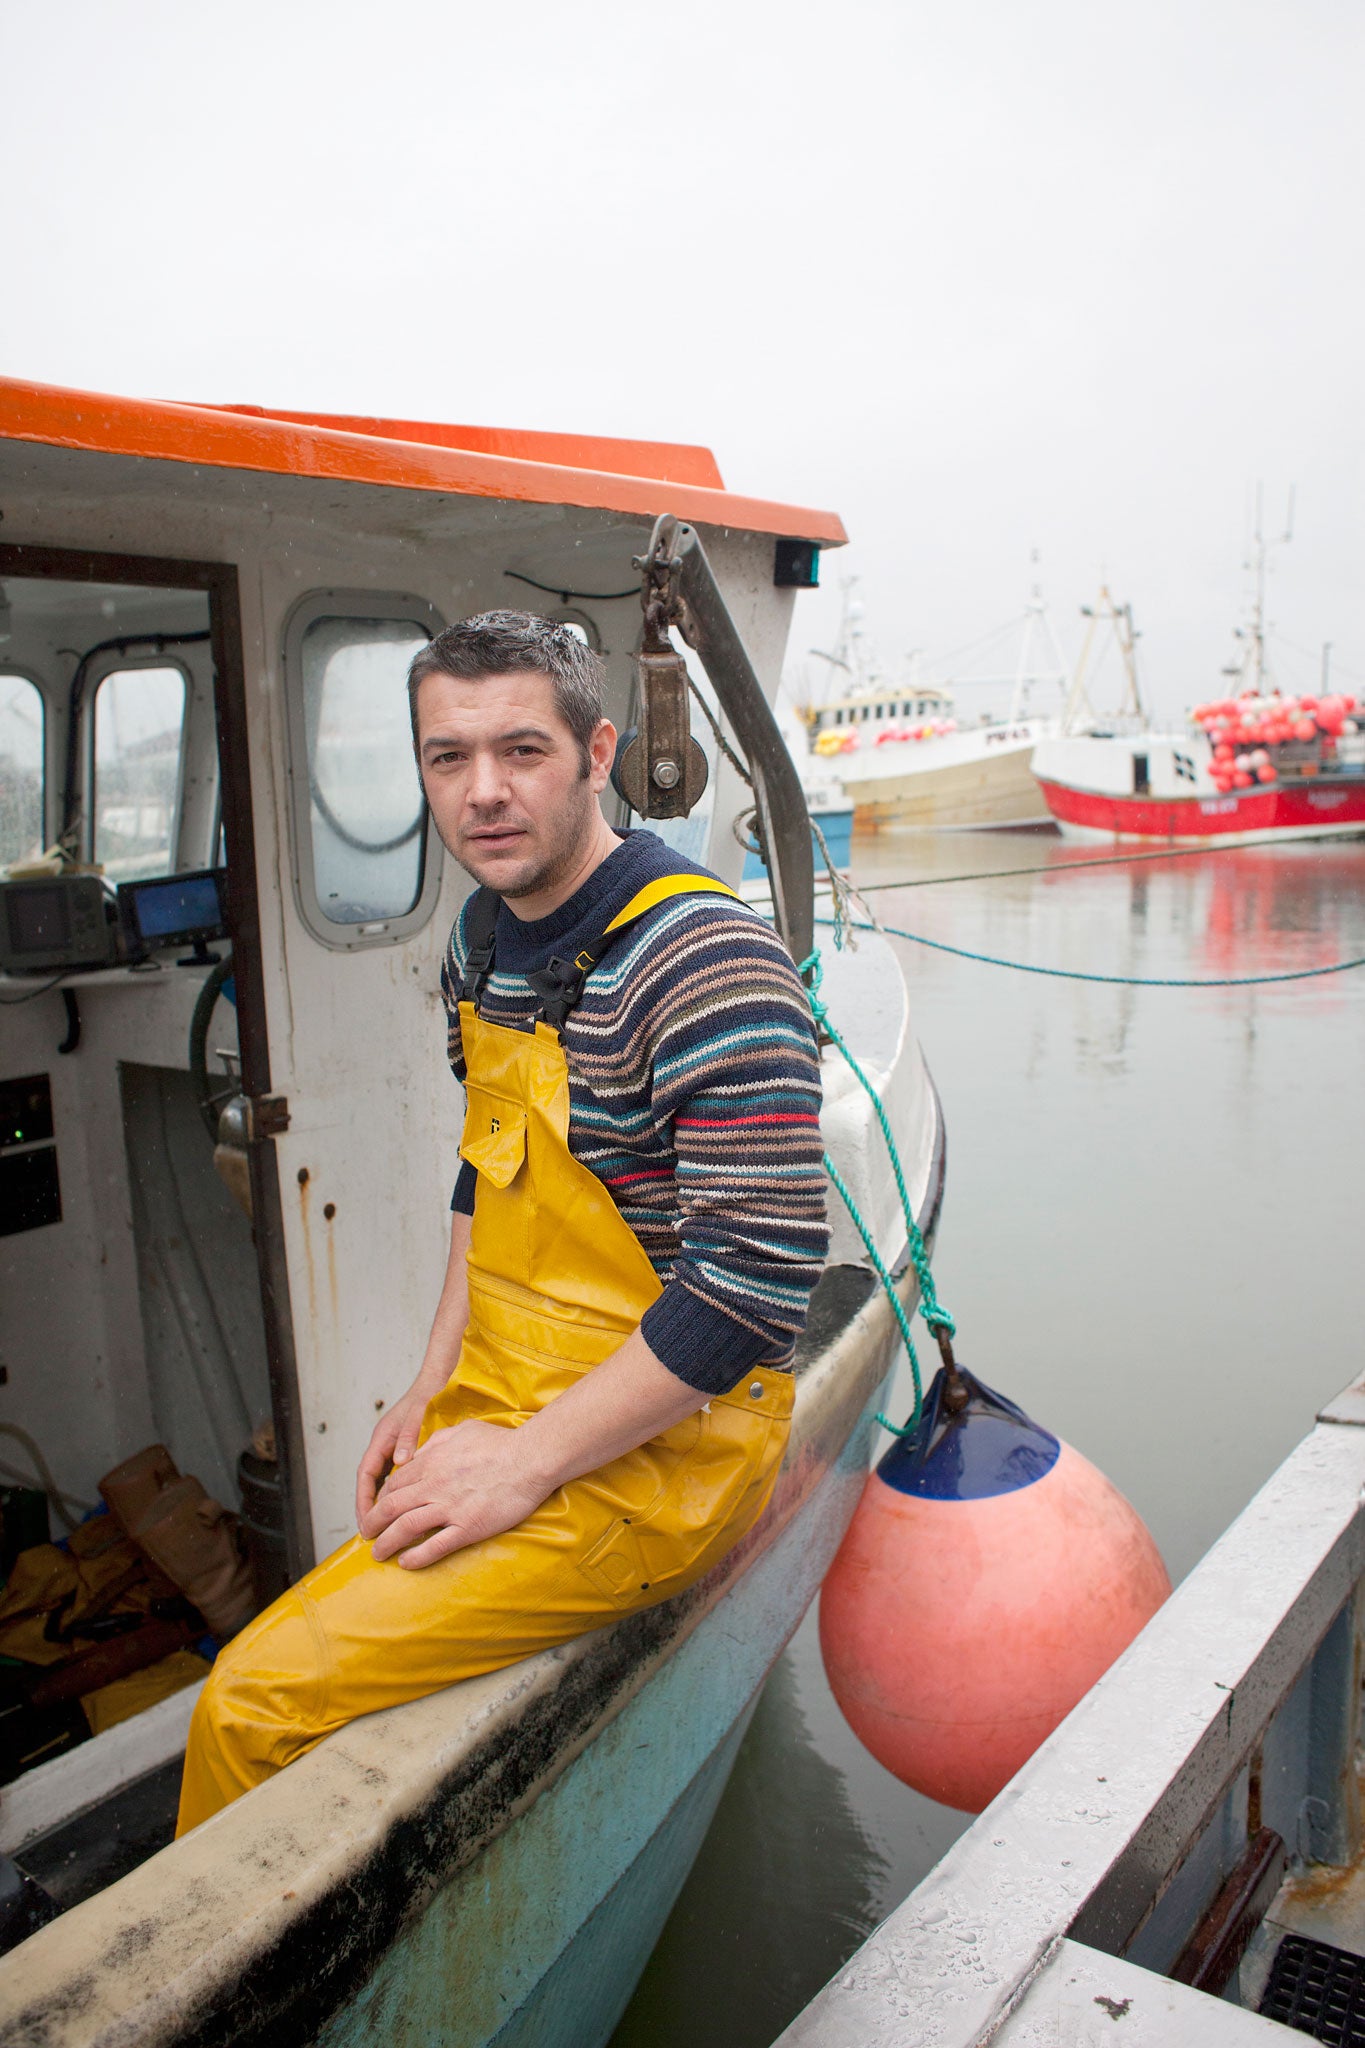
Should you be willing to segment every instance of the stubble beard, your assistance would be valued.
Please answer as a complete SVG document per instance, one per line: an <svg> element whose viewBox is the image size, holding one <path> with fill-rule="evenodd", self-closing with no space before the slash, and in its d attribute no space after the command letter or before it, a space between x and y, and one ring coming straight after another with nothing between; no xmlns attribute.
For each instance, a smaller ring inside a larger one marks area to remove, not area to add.
<svg viewBox="0 0 1365 2048"><path fill-rule="evenodd" d="M592 831L596 806L588 776L582 775L573 787L573 794L565 806L552 839L535 865L508 879L499 879L496 859L476 864L456 854L457 858L477 883L492 887L506 900L515 900L557 887L579 862Z"/></svg>

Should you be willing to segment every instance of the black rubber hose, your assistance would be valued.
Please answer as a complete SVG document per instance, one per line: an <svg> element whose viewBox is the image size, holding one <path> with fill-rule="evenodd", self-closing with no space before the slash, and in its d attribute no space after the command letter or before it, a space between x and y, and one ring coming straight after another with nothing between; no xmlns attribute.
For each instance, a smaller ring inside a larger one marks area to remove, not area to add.
<svg viewBox="0 0 1365 2048"><path fill-rule="evenodd" d="M67 1035L56 1047L59 1055L70 1055L77 1050L81 1042L82 1022L76 995L70 987L64 987L62 993L67 1023Z"/></svg>
<svg viewBox="0 0 1365 2048"><path fill-rule="evenodd" d="M215 1098L217 1092L211 1086L207 1063L207 1045L210 1022L223 986L234 970L230 952L214 964L200 989L191 1020L189 1039L189 1067L201 1116L211 1141L216 1144L218 1133L218 1108Z"/></svg>

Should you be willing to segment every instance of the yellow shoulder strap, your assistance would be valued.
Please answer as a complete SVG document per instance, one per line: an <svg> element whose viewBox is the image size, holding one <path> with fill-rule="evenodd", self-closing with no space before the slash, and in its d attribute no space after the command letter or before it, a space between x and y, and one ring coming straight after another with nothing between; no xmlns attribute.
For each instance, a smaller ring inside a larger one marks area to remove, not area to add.
<svg viewBox="0 0 1365 2048"><path fill-rule="evenodd" d="M713 877L690 874L678 874L659 878L647 884L630 900L605 929L607 933L615 932L667 899L682 895L716 893L739 901L736 891Z"/></svg>

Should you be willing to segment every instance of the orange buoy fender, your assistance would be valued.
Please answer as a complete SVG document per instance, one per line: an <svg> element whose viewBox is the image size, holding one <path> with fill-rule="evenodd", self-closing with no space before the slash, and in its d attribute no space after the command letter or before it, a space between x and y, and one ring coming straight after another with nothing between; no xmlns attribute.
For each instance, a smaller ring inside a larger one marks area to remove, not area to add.
<svg viewBox="0 0 1365 2048"><path fill-rule="evenodd" d="M948 1411L946 1372L937 1374L914 1435L896 1441L871 1476L820 1595L820 1638L826 1672L845 1719L872 1754L906 1784L949 1806L976 1813L985 1807L1123 1650L1170 1593L1170 1581L1152 1538L1134 1509L1097 1467L959 1366L969 1397L959 1413Z"/></svg>

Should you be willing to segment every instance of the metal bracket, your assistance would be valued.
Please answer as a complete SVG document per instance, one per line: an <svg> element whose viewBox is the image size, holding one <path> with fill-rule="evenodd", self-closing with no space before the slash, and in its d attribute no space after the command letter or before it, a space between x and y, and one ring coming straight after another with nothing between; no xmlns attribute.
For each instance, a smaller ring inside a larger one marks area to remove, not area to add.
<svg viewBox="0 0 1365 2048"><path fill-rule="evenodd" d="M283 1135L290 1126L290 1112L286 1096L272 1094L245 1098L245 1133L249 1143Z"/></svg>

